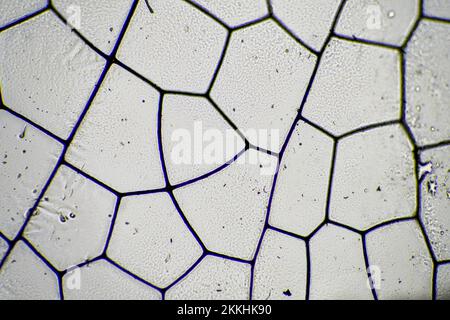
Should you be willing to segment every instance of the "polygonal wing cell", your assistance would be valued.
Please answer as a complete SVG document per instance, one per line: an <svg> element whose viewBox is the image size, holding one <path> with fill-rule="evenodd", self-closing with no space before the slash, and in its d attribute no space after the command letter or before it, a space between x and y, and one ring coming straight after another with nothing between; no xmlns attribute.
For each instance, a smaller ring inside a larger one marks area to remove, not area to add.
<svg viewBox="0 0 450 320"><path fill-rule="evenodd" d="M424 2L424 14L429 17L435 17L443 19L450 19L450 2L447 0L423 0Z"/></svg>
<svg viewBox="0 0 450 320"><path fill-rule="evenodd" d="M139 277L161 288L167 287L185 273L202 255L202 249L183 221L167 193L158 193L146 195L127 197L122 200L113 231L112 237L107 252L108 256L116 262Z"/></svg>
<svg viewBox="0 0 450 320"><path fill-rule="evenodd" d="M25 237L59 270L64 270L96 257L102 253L107 237L111 222L116 200L114 195L65 166L61 166L40 202L24 232Z"/></svg>
<svg viewBox="0 0 450 320"><path fill-rule="evenodd" d="M421 194L420 201L421 210L420 211L420 218L424 226L434 252L438 261L445 260L450 260L450 219L449 215L450 193L450 146L445 146L424 151L420 153L420 159L422 163L431 166L431 172L427 174L421 182L420 189Z"/></svg>
<svg viewBox="0 0 450 320"><path fill-rule="evenodd" d="M19 20L30 15L39 10L45 8L48 2L47 0L31 0L27 1L19 0L8 0L6 1L2 1L0 5L0 10L2 13L0 17L0 28L4 26Z"/></svg>
<svg viewBox="0 0 450 320"><path fill-rule="evenodd" d="M341 135L356 129L381 122L399 119L401 110L400 63L397 51L361 43L333 38L325 49L319 68L303 111L303 116L324 128L335 135Z"/></svg>
<svg viewBox="0 0 450 320"><path fill-rule="evenodd" d="M450 263L445 263L447 264L442 264L438 266L437 273L437 278L436 282L437 288L437 294L436 298L439 300L450 300Z"/></svg>
<svg viewBox="0 0 450 320"><path fill-rule="evenodd" d="M165 297L169 300L239 300L249 299L250 281L250 264L246 264L220 258L213 256L206 256L188 275L175 285L168 290Z"/></svg>
<svg viewBox="0 0 450 320"><path fill-rule="evenodd" d="M375 1L369 0L347 0L345 4L339 20L336 27L336 32L348 37L378 42L390 45L401 46L407 38L419 16L420 7L418 3L422 2L418 0L379 0Z"/></svg>
<svg viewBox="0 0 450 320"><path fill-rule="evenodd" d="M88 0L53 0L52 4L74 29L76 29L95 46L108 55L112 51L118 38L131 6L133 0L98 0L94 1Z"/></svg>
<svg viewBox="0 0 450 320"><path fill-rule="evenodd" d="M450 67L449 47L450 39L450 24L423 20L418 27L406 49L406 119L419 146L437 143L450 139L450 109L449 105L450 97L450 75L448 71Z"/></svg>
<svg viewBox="0 0 450 320"><path fill-rule="evenodd" d="M117 65L113 65L109 71L97 95L87 113L68 150L66 158L71 163L113 188L121 192L126 192L162 188L165 184L160 160L157 135L159 93L152 87Z"/></svg>
<svg viewBox="0 0 450 320"><path fill-rule="evenodd" d="M151 12L144 1L140 1L118 53L118 59L155 83L166 90L177 90L201 93L206 92L222 52L227 34L227 30L219 24L193 6L184 1L172 0L151 0Z"/></svg>
<svg viewBox="0 0 450 320"><path fill-rule="evenodd" d="M325 218L327 196L333 148L333 140L301 120L297 124L288 144L282 159L271 204L269 222L272 226L307 237Z"/></svg>
<svg viewBox="0 0 450 320"><path fill-rule="evenodd" d="M356 134L339 141L333 178L330 205L330 219L339 222L360 230L364 230L379 224L393 219L414 216L416 209L416 197L417 191L415 170L412 146L403 128L399 125L389 125Z"/></svg>
<svg viewBox="0 0 450 320"><path fill-rule="evenodd" d="M51 269L39 258L31 250L23 241L18 241L14 247L11 253L6 260L0 271L0 300L54 300L59 299L58 286L58 279Z"/></svg>
<svg viewBox="0 0 450 320"><path fill-rule="evenodd" d="M24 222L29 209L32 208L43 187L47 181L55 167L62 150L62 145L32 126L16 117L1 109L0 114L0 202L0 232L10 239L14 238Z"/></svg>
<svg viewBox="0 0 450 320"><path fill-rule="evenodd" d="M267 0L190 0L191 2L196 4L225 23L228 27L233 28L246 24L266 16L268 12Z"/></svg>
<svg viewBox="0 0 450 320"><path fill-rule="evenodd" d="M254 145L277 152L279 151L292 123L296 116L314 68L316 57L293 39L271 19L237 31L232 34L223 63L211 93L211 97L247 138Z"/></svg>
<svg viewBox="0 0 450 320"><path fill-rule="evenodd" d="M231 165L207 178L180 188L173 191L183 212L208 249L223 254L242 259L251 260L255 253L257 244L263 229L264 225L273 176L277 162L275 157L250 149Z"/></svg>
<svg viewBox="0 0 450 320"><path fill-rule="evenodd" d="M62 138L67 138L72 130L88 100L105 64L104 60L85 44L65 25L52 12L46 12L21 24L5 31L0 34L0 70L3 101L7 106ZM18 68L17 60L22 64Z"/></svg>
<svg viewBox="0 0 450 320"><path fill-rule="evenodd" d="M67 300L161 300L161 294L155 289L135 279L117 268L105 260L99 260L77 269L73 269L64 275L63 280L64 298Z"/></svg>
<svg viewBox="0 0 450 320"><path fill-rule="evenodd" d="M183 95L165 95L163 99L162 116L162 143L169 180L172 185L194 179L206 174L230 161L245 148L245 142L224 119L206 98Z"/></svg>
<svg viewBox="0 0 450 320"><path fill-rule="evenodd" d="M320 51L329 33L335 16L342 0L271 0L274 16L283 24L299 39L316 50Z"/></svg>
<svg viewBox="0 0 450 320"><path fill-rule="evenodd" d="M257 300L278 299L305 299L307 280L307 267L306 246L304 241L268 229L262 242L260 251L256 260L254 272L253 293L253 299Z"/></svg>
<svg viewBox="0 0 450 320"><path fill-rule="evenodd" d="M310 241L311 276L310 291L310 298L314 300L333 299L373 299L372 293L369 284L363 252L363 247L361 235L334 225L327 224L322 227L313 237Z"/></svg>
<svg viewBox="0 0 450 320"><path fill-rule="evenodd" d="M432 295L433 273L432 261L422 232L418 222L410 220L391 224L375 230L369 233L366 237L368 259L371 267L372 279L379 299L387 300L396 299L430 299Z"/></svg>

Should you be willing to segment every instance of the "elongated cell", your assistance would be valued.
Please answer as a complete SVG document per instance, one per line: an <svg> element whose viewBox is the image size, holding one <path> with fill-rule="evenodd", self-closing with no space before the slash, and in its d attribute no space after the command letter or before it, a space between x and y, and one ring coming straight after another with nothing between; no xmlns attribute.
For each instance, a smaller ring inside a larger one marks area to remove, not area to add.
<svg viewBox="0 0 450 320"><path fill-rule="evenodd" d="M361 236L351 231L329 224L323 226L313 237L310 241L311 273L310 294L310 298L314 300L333 299L373 299L368 280L368 276L364 259L362 241Z"/></svg>
<svg viewBox="0 0 450 320"><path fill-rule="evenodd" d="M299 39L315 49L315 50L320 51L329 33L341 0L304 0L300 1L296 0L271 0L273 11L277 19L282 23Z"/></svg>
<svg viewBox="0 0 450 320"><path fill-rule="evenodd" d="M401 91L400 62L398 53L394 50L333 38L326 48L308 98L303 111L303 116L324 128L333 134L340 135L359 128L381 122L399 119L401 108Z"/></svg>
<svg viewBox="0 0 450 320"><path fill-rule="evenodd" d="M450 67L449 47L450 39L450 24L423 20L414 34L406 49L406 87L406 120L413 133L418 145L435 144L450 139L450 110L449 106L450 96L450 75L448 71Z"/></svg>
<svg viewBox="0 0 450 320"><path fill-rule="evenodd" d="M168 290L165 297L169 300L242 300L249 299L250 281L250 265L224 259L212 256L206 256L189 274L173 287Z"/></svg>
<svg viewBox="0 0 450 320"><path fill-rule="evenodd" d="M105 64L104 60L85 44L65 25L51 12L47 12L5 31L0 34L0 73L2 77L2 97L5 105L25 116L63 139L68 137L86 104L99 77ZM20 68L16 62L21 61Z"/></svg>
<svg viewBox="0 0 450 320"><path fill-rule="evenodd" d="M151 12L144 1L140 1L120 48L117 58L164 89L169 90L179 90L200 93L206 92L221 54L225 41L227 31L215 21L185 1L171 0L151 0Z"/></svg>
<svg viewBox="0 0 450 320"><path fill-rule="evenodd" d="M414 161L411 144L404 130L398 125L380 127L353 135L342 140L338 143L332 186L330 205L330 218L334 220L358 229L363 230L396 218L408 217L414 215L416 210L416 197L417 191Z"/></svg>
<svg viewBox="0 0 450 320"><path fill-rule="evenodd" d="M0 300L54 300L59 299L58 286L57 278L53 271L27 247L24 242L20 241L16 243L11 253L6 260L0 272Z"/></svg>
<svg viewBox="0 0 450 320"><path fill-rule="evenodd" d="M54 6L64 17L73 28L77 30L93 44L102 51L107 54L111 52L117 40L127 16L133 0L98 0L94 1L86 0L52 0Z"/></svg>
<svg viewBox="0 0 450 320"><path fill-rule="evenodd" d="M327 196L333 148L333 140L304 122L299 121L286 149L279 169L276 186L272 200L269 224L273 226L304 236L309 235L325 218Z"/></svg>
<svg viewBox="0 0 450 320"><path fill-rule="evenodd" d="M0 27L7 25L27 16L43 8L47 5L48 0L31 0L27 1L19 0L8 0L0 2L0 9L1 13L0 20Z"/></svg>
<svg viewBox="0 0 450 320"><path fill-rule="evenodd" d="M112 259L131 272L157 286L166 287L177 279L192 266L202 253L202 249L188 229L173 204L168 194L164 193L127 197L122 200L107 253Z"/></svg>
<svg viewBox="0 0 450 320"><path fill-rule="evenodd" d="M245 146L244 141L214 108L210 102L205 98L180 95L164 95L162 111L162 143L169 179L172 185L191 180L208 173L233 159Z"/></svg>
<svg viewBox="0 0 450 320"><path fill-rule="evenodd" d="M62 145L29 124L1 109L0 114L0 190L0 231L10 239L14 238L24 222L28 212L33 206L43 187L53 171L62 150Z"/></svg>
<svg viewBox="0 0 450 320"><path fill-rule="evenodd" d="M78 269L73 269L64 275L63 282L64 298L67 300L161 300L161 294L156 290L130 276L117 268L105 260L100 260L88 264Z"/></svg>
<svg viewBox="0 0 450 320"><path fill-rule="evenodd" d="M393 45L400 46L407 38L419 16L419 0L379 0L375 1L369 0L347 0L336 27L336 32L351 37Z"/></svg>
<svg viewBox="0 0 450 320"><path fill-rule="evenodd" d="M450 300L450 263L446 263L438 266L437 277L437 294L436 298L439 300Z"/></svg>
<svg viewBox="0 0 450 320"><path fill-rule="evenodd" d="M430 299L432 292L432 261L427 248L423 235L417 222L415 221L406 221L388 225L370 232L367 236L367 250L369 263L373 267L372 270L377 270L376 275L372 276L372 280L375 285L378 298L383 300L398 299Z"/></svg>
<svg viewBox="0 0 450 320"><path fill-rule="evenodd" d="M244 134L251 143L257 146L278 152L297 113L314 67L317 58L293 39L273 21L269 20L240 30L232 34L225 57L212 91L211 96L216 103Z"/></svg>
<svg viewBox="0 0 450 320"><path fill-rule="evenodd" d="M26 238L59 270L64 270L96 257L102 253L104 247L111 222L115 204L115 196L101 187L65 166L61 166L40 202L24 232Z"/></svg>
<svg viewBox="0 0 450 320"><path fill-rule="evenodd" d="M9 247L7 242L4 239L0 237L0 260L1 262L3 258L7 251Z"/></svg>
<svg viewBox="0 0 450 320"><path fill-rule="evenodd" d="M127 192L165 187L158 147L157 132L159 94L155 89L115 64L109 71L99 91L67 152L67 160L71 163L113 188L121 192Z"/></svg>
<svg viewBox="0 0 450 320"><path fill-rule="evenodd" d="M421 182L420 189L421 194L420 201L420 218L423 223L435 255L439 261L444 260L450 260L450 219L449 215L450 195L450 147L446 146L427 150L420 153L420 158L421 162L431 166L431 172L427 174Z"/></svg>
<svg viewBox="0 0 450 320"><path fill-rule="evenodd" d="M271 299L305 299L307 276L306 246L303 240L296 239L271 230L268 230L265 234L260 251L255 263L253 289L253 299L260 300Z"/></svg>
<svg viewBox="0 0 450 320"><path fill-rule="evenodd" d="M251 260L254 256L257 244L264 225L273 174L276 167L276 159L263 153L252 150L248 150L244 155L231 165L217 173L207 178L175 190L174 194L187 218L209 250L239 258Z"/></svg>
<svg viewBox="0 0 450 320"><path fill-rule="evenodd" d="M208 12L216 17L232 28L242 25L263 17L268 14L267 0L190 0L194 3L207 10Z"/></svg>

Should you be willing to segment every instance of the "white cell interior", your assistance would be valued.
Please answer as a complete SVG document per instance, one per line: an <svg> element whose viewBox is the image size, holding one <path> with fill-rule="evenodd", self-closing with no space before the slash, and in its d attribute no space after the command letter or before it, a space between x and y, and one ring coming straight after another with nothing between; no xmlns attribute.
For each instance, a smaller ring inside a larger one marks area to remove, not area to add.
<svg viewBox="0 0 450 320"><path fill-rule="evenodd" d="M1 5L1 9L2 13L0 17L0 27L7 25L27 16L43 8L47 5L48 0L31 0L27 1L19 0L4 0Z"/></svg>
<svg viewBox="0 0 450 320"><path fill-rule="evenodd" d="M2 95L5 105L47 129L61 138L68 137L86 104L106 62L84 43L65 25L52 12L46 12L32 19L5 31L0 34L0 72L2 76ZM20 61L20 66L13 61Z"/></svg>
<svg viewBox="0 0 450 320"><path fill-rule="evenodd" d="M418 17L419 0L379 0L375 1L369 0L347 0L340 18L337 24L336 31L341 34L351 37L393 45L400 46L407 37Z"/></svg>
<svg viewBox="0 0 450 320"><path fill-rule="evenodd" d="M24 232L25 237L59 270L64 270L96 257L102 253L104 247L111 222L116 200L114 195L65 166L61 166L40 202Z"/></svg>
<svg viewBox="0 0 450 320"><path fill-rule="evenodd" d="M191 0L191 2L201 6L216 17L232 28L248 23L265 16L268 13L267 0Z"/></svg>
<svg viewBox="0 0 450 320"><path fill-rule="evenodd" d="M157 134L159 93L152 87L117 65L113 65L109 71L100 89L76 135L68 151L67 156L68 161L118 191L127 192L161 188L165 185L159 153Z"/></svg>
<svg viewBox="0 0 450 320"><path fill-rule="evenodd" d="M316 57L293 39L272 21L268 20L233 33L221 68L210 96L244 134L250 142L257 146L277 152L279 151L287 133L297 113L314 67ZM261 131L268 133L262 138L258 138ZM256 136L252 133L257 132Z"/></svg>
<svg viewBox="0 0 450 320"><path fill-rule="evenodd" d="M161 294L156 290L133 278L129 275L123 272L105 260L100 260L88 264L78 269L74 269L67 273L63 278L63 287L65 299L70 300L161 300Z"/></svg>
<svg viewBox="0 0 450 320"><path fill-rule="evenodd" d="M441 265L438 267L437 278L437 299L442 300L450 300L450 263L445 264Z"/></svg>
<svg viewBox="0 0 450 320"><path fill-rule="evenodd" d="M153 13L149 10L144 1L140 1L120 48L118 55L118 59L148 78L159 86L166 90L177 90L201 93L206 92L213 75L215 67L219 60L226 37L226 29L222 27L212 19L184 1L172 0L151 0L151 6Z"/></svg>
<svg viewBox="0 0 450 320"><path fill-rule="evenodd" d="M320 51L330 31L341 0L304 0L300 1L296 0L271 0L274 15L299 39L316 50Z"/></svg>
<svg viewBox="0 0 450 320"><path fill-rule="evenodd" d="M107 253L112 259L133 273L156 286L166 287L179 278L202 255L202 249L184 223L167 193L159 193L147 195L128 197L122 200Z"/></svg>
<svg viewBox="0 0 450 320"><path fill-rule="evenodd" d="M166 299L171 300L227 300L242 300L249 299L250 275L250 265L224 259L212 256L206 256L189 274L178 283L167 291L166 295Z"/></svg>
<svg viewBox="0 0 450 320"><path fill-rule="evenodd" d="M325 218L327 195L332 158L333 140L301 120L296 126L287 148L279 169L276 187L272 201L269 223L273 226L307 237Z"/></svg>
<svg viewBox="0 0 450 320"><path fill-rule="evenodd" d="M448 46L450 42L450 25L437 22L422 21L408 45L406 49L406 120L413 133L418 145L422 145L438 143L449 139L450 135L450 128L448 124L450 123L449 103L450 95L450 76L446 67L450 61Z"/></svg>
<svg viewBox="0 0 450 320"><path fill-rule="evenodd" d="M0 114L0 191L0 231L11 240L14 238L24 222L28 211L32 208L43 187L46 183L54 168L62 150L62 145L29 124L14 116L7 112L2 110Z"/></svg>
<svg viewBox="0 0 450 320"><path fill-rule="evenodd" d="M418 223L415 221L405 221L383 227L376 230L368 234L366 242L369 262L372 267L376 267L376 275L371 278L375 283L379 281L379 286L376 290L379 299L430 299L432 294L432 261Z"/></svg>
<svg viewBox="0 0 450 320"><path fill-rule="evenodd" d="M59 299L58 285L56 276L51 269L46 266L44 262L37 257L21 240L15 246L5 262L0 272L0 300L54 300Z"/></svg>
<svg viewBox="0 0 450 320"><path fill-rule="evenodd" d="M450 19L450 2L446 0L424 0L424 12L427 16L443 18L444 19Z"/></svg>
<svg viewBox="0 0 450 320"><path fill-rule="evenodd" d="M2 238L0 238L0 261L2 260L7 251L9 247L7 242Z"/></svg>
<svg viewBox="0 0 450 320"><path fill-rule="evenodd" d="M307 275L306 246L303 240L296 239L271 230L268 230L265 234L258 257L256 261L254 273L254 278L253 299L258 300L280 300L284 299L301 300L305 299Z"/></svg>
<svg viewBox="0 0 450 320"><path fill-rule="evenodd" d="M400 94L400 63L397 51L333 38L326 48L306 104L302 114L308 119L319 125L335 135L340 135L365 126L400 118L401 99Z"/></svg>
<svg viewBox="0 0 450 320"><path fill-rule="evenodd" d="M367 229L381 223L397 218L414 216L416 208L416 180L412 146L404 130L398 125L381 127L353 135L342 140L338 143L333 179L333 187L331 192L330 209L330 216L333 220L361 230Z"/></svg>

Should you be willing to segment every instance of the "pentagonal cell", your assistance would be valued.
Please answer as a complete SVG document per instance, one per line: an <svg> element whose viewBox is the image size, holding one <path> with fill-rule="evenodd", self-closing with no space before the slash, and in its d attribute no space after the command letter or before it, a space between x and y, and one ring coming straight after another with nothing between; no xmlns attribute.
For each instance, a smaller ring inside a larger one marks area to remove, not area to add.
<svg viewBox="0 0 450 320"><path fill-rule="evenodd" d="M0 4L0 10L2 14L0 17L0 27L4 26L18 20L19 19L27 16L43 8L47 5L48 0L31 0L27 1L19 0L9 0L7 1L2 1Z"/></svg>
<svg viewBox="0 0 450 320"><path fill-rule="evenodd" d="M58 281L56 276L49 267L30 250L24 242L19 241L15 246L6 260L0 272L0 300L54 300L59 299L58 285Z"/></svg>
<svg viewBox="0 0 450 320"><path fill-rule="evenodd" d="M421 208L421 213L420 217L422 221L434 252L438 260L450 260L450 220L449 215L450 193L450 146L445 146L424 151L420 153L421 162L431 166L431 171L421 182L421 200L420 204Z"/></svg>
<svg viewBox="0 0 450 320"><path fill-rule="evenodd" d="M105 260L100 260L88 264L80 268L70 270L63 278L64 299L68 300L161 300L161 294L155 289L133 278L129 275L123 272Z"/></svg>
<svg viewBox="0 0 450 320"><path fill-rule="evenodd" d="M399 0L395 1L389 0L380 0L376 1L368 0L348 0L345 4L340 18L336 27L336 32L351 37L400 46L405 40L419 17L419 0Z"/></svg>
<svg viewBox="0 0 450 320"><path fill-rule="evenodd" d="M439 300L450 300L450 263L446 263L448 264L443 264L438 266L437 273L437 279L436 283L437 287L437 294L436 298Z"/></svg>
<svg viewBox="0 0 450 320"><path fill-rule="evenodd" d="M303 111L304 116L335 135L340 135L362 127L386 121L399 119L401 109L400 96L401 92L400 87L399 60L397 52L393 50L339 39L332 39L326 48L314 82Z"/></svg>
<svg viewBox="0 0 450 320"><path fill-rule="evenodd" d="M157 133L159 93L152 87L120 67L113 65L108 73L80 128L77 132L67 154L68 161L113 188L121 192L127 192L160 188L165 185L159 153Z"/></svg>
<svg viewBox="0 0 450 320"><path fill-rule="evenodd" d="M314 300L331 299L373 299L368 279L363 252L363 248L361 236L351 231L333 225L327 224L322 227L314 236L310 241L311 276L310 291L310 298Z"/></svg>
<svg viewBox="0 0 450 320"><path fill-rule="evenodd" d="M58 171L56 175L38 206L25 230L25 237L59 270L64 270L71 267L96 257L102 253L110 226L116 200L114 195L63 165Z"/></svg>
<svg viewBox="0 0 450 320"><path fill-rule="evenodd" d="M333 148L333 140L301 120L296 126L283 156L278 174L276 186L272 201L269 221L271 225L303 236L309 235L325 218L326 202Z"/></svg>
<svg viewBox="0 0 450 320"><path fill-rule="evenodd" d="M1 262L3 258L7 251L9 247L9 246L6 240L0 237L0 260Z"/></svg>
<svg viewBox="0 0 450 320"><path fill-rule="evenodd" d="M276 158L253 150L249 150L235 162L226 168L207 178L175 190L174 192L180 206L192 226L209 250L235 257L249 260L253 258L259 238L263 229L274 169L276 168Z"/></svg>
<svg viewBox="0 0 450 320"><path fill-rule="evenodd" d="M415 214L417 188L413 152L413 148L403 128L399 124L390 126L385 126L356 134L341 140L338 145L333 180L330 207L330 217L334 220L361 230L367 229L383 222L398 218L411 216Z"/></svg>
<svg viewBox="0 0 450 320"><path fill-rule="evenodd" d="M107 253L109 257L131 272L140 277L159 287L166 287L172 283L188 270L202 254L202 249L184 223L167 193L158 193L149 195L128 197L122 200Z"/></svg>
<svg viewBox="0 0 450 320"><path fill-rule="evenodd" d="M436 143L450 139L450 129L449 125L450 119L450 110L448 105L450 100L450 74L447 72L450 67L449 49L450 37L450 25L445 23L423 20L415 32L406 49L406 120L413 133L418 145L423 145Z"/></svg>
<svg viewBox="0 0 450 320"><path fill-rule="evenodd" d="M91 49L55 16L49 11L0 34L0 47L4 48L0 51L0 72L2 79L2 97L5 105L18 112L62 138L67 138L72 130L88 100L105 64L104 60Z"/></svg>
<svg viewBox="0 0 450 320"><path fill-rule="evenodd" d="M53 0L53 5L66 19L71 26L76 29L95 46L108 55L114 47L131 7L132 0L99 0L95 1L85 0Z"/></svg>
<svg viewBox="0 0 450 320"><path fill-rule="evenodd" d="M387 300L396 299L430 299L432 292L432 261L422 232L417 222L413 220L390 224L369 233L366 238L368 258L370 265L378 270L372 277L372 282L380 284L376 288L378 298Z"/></svg>
<svg viewBox="0 0 450 320"><path fill-rule="evenodd" d="M176 184L199 177L232 160L234 156L244 149L245 145L243 140L205 98L179 95L166 95L163 100L162 123L162 142L167 170L171 184Z"/></svg>
<svg viewBox="0 0 450 320"><path fill-rule="evenodd" d="M201 93L206 92L222 52L226 37L227 31L215 21L191 5L183 1L171 0L151 0L151 12L144 1L140 1L122 44L117 57L127 65L154 82L165 90L177 90Z"/></svg>
<svg viewBox="0 0 450 320"><path fill-rule="evenodd" d="M249 299L250 281L250 273L251 265L228 260L212 256L206 256L189 274L173 287L168 290L165 297L169 300L240 300Z"/></svg>
<svg viewBox="0 0 450 320"><path fill-rule="evenodd" d="M306 246L304 241L287 236L269 229L266 233L262 242L260 251L256 260L254 273L253 294L253 299L259 300L274 299L305 299L307 275Z"/></svg>
<svg viewBox="0 0 450 320"><path fill-rule="evenodd" d="M301 1L295 0L273 0L271 1L274 14L295 36L316 50L320 51L329 33L341 0L306 0Z"/></svg>
<svg viewBox="0 0 450 320"><path fill-rule="evenodd" d="M190 1L200 6L232 28L245 24L263 17L268 14L267 0L192 0Z"/></svg>
<svg viewBox="0 0 450 320"><path fill-rule="evenodd" d="M442 18L443 19L450 19L450 2L446 0L424 0L424 13L426 16Z"/></svg>
<svg viewBox="0 0 450 320"><path fill-rule="evenodd" d="M62 150L62 145L37 129L3 110L0 113L0 187L1 191L0 196L0 231L6 236L11 239L15 237L22 225L29 209L33 206L43 187L49 178L54 168Z"/></svg>
<svg viewBox="0 0 450 320"><path fill-rule="evenodd" d="M269 20L240 30L232 34L224 60L211 93L211 97L244 134L252 144L278 152L296 115L302 100L316 61L316 57L299 44L271 20Z"/></svg>

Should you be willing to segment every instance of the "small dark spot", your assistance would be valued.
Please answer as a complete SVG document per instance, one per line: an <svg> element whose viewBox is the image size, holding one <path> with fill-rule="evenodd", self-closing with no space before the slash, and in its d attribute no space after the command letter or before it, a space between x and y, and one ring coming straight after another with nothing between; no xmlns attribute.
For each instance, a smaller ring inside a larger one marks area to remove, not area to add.
<svg viewBox="0 0 450 320"><path fill-rule="evenodd" d="M289 289L288 289L282 293L286 296L291 296L292 295Z"/></svg>

